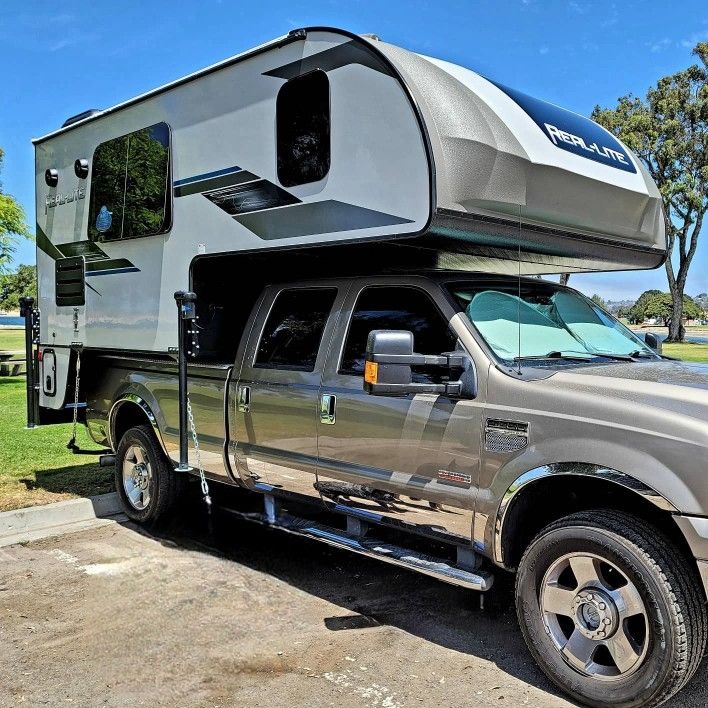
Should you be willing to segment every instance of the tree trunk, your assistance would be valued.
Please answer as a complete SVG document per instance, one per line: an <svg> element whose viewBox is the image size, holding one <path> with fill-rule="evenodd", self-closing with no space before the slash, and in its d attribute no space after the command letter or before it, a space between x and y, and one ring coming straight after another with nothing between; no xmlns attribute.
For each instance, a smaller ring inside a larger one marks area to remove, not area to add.
<svg viewBox="0 0 708 708"><path fill-rule="evenodd" d="M672 316L669 328L668 342L683 342L685 335L685 328L683 324L684 294L689 269L696 252L700 232L706 208L697 212L690 212L684 216L684 224L678 229L669 223L667 227L669 231L669 255L665 264L670 292L673 300ZM679 268L677 273L675 273L671 258L676 241L678 241ZM692 233L689 238L689 227L693 225Z"/></svg>
<svg viewBox="0 0 708 708"><path fill-rule="evenodd" d="M670 288L673 301L672 314L669 323L668 342L682 342L685 335L685 329L683 323L683 287L679 287L679 283L673 283Z"/></svg>

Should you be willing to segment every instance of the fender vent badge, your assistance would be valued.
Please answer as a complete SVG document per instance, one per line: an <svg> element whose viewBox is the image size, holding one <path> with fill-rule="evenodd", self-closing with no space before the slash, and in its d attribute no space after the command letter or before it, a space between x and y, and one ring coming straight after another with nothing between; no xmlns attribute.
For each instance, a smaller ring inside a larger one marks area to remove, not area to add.
<svg viewBox="0 0 708 708"><path fill-rule="evenodd" d="M487 419L485 425L485 448L487 452L506 453L517 452L525 448L528 444L529 428L528 423L516 421L492 419Z"/></svg>

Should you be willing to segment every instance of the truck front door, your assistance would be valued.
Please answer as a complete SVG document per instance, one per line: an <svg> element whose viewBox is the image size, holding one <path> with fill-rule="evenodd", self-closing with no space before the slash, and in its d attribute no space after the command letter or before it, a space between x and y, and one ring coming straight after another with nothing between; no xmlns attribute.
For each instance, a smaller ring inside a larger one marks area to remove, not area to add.
<svg viewBox="0 0 708 708"><path fill-rule="evenodd" d="M459 335L450 326L455 311L442 295L437 284L423 278L406 280L406 284L383 278L358 282L351 289L344 309L352 316L340 318L325 368L320 396L320 412L318 422L318 488L326 505L338 507L340 511L355 510L359 516L387 517L414 525L417 532L451 534L469 541L479 469L482 403L476 400L457 400L438 395L372 396L363 390L365 348L369 332L375 328L413 331L417 353L438 354L455 349ZM440 375L439 371L414 369L414 381L431 381Z"/></svg>

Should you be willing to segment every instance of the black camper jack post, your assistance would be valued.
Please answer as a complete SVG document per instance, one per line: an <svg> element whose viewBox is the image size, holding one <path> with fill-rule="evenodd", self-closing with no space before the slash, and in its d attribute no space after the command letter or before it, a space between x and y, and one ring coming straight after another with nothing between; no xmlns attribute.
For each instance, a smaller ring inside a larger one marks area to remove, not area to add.
<svg viewBox="0 0 708 708"><path fill-rule="evenodd" d="M36 399L37 389L35 379L34 337L35 319L34 298L30 297L22 297L20 300L20 316L24 318L25 322L25 344L26 366L26 394L27 416L27 428L31 429L35 427L37 422L36 415Z"/></svg>
<svg viewBox="0 0 708 708"><path fill-rule="evenodd" d="M178 310L178 391L179 413L179 464L176 469L181 472L191 472L188 459L188 419L187 358L188 354L194 355L194 333L190 326L196 318L196 295L192 292L176 291L174 295Z"/></svg>

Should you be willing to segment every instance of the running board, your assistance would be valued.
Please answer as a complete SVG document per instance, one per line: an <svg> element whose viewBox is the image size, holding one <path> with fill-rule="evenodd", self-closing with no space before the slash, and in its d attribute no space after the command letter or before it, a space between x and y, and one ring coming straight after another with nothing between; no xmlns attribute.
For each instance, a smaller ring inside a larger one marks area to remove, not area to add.
<svg viewBox="0 0 708 708"><path fill-rule="evenodd" d="M470 571L443 559L377 540L291 515L280 511L277 499L267 493L264 497L264 513L243 512L226 507L221 508L245 520L261 524L303 537L314 539L335 547L348 550L436 578L447 583L477 591L484 592L491 588L494 578L491 573L481 570ZM352 525L348 524L348 529L352 530Z"/></svg>

